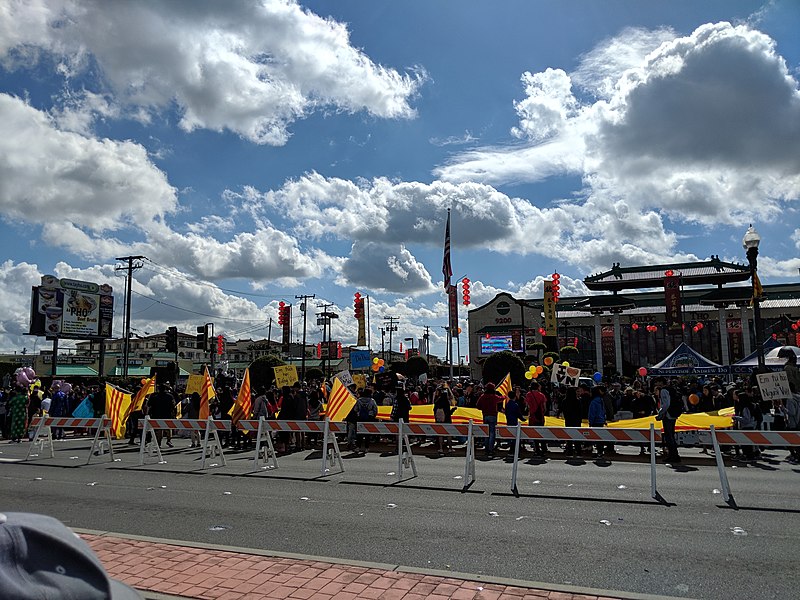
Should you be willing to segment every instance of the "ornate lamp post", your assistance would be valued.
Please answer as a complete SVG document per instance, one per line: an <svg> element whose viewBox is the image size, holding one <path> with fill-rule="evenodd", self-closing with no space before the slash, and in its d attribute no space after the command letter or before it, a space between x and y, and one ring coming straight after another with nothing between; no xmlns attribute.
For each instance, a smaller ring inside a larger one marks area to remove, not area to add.
<svg viewBox="0 0 800 600"><path fill-rule="evenodd" d="M761 238L751 224L745 234L742 241L746 254L749 263L753 295L754 321L754 326L755 340L757 351L758 371L763 372L765 368L765 361L763 345L763 325L761 320L760 303L761 286L757 274L757 267L758 249Z"/></svg>

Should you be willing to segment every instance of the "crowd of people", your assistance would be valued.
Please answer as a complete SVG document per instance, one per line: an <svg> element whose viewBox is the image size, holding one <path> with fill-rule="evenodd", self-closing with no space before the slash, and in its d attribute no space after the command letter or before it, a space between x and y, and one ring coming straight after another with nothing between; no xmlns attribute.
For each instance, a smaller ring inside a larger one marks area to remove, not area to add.
<svg viewBox="0 0 800 600"><path fill-rule="evenodd" d="M345 420L348 424L347 449L367 452L370 436L357 434L357 423L377 420L380 406L390 406L389 419L408 422L413 406L429 406L436 423L451 423L453 414L459 407L479 409L484 423L489 425L489 435L482 445L485 455L493 457L497 448L496 429L499 414L503 413L508 425L514 426L519 422L543 426L547 415L563 418L566 427L603 427L615 420L653 417L662 424L665 460L680 462L675 434L675 422L684 413L713 412L732 407L734 427L744 430L759 429L766 413L773 421L772 429L800 430L800 378L794 353L788 352L785 369L793 395L790 399L771 402L762 400L755 376L730 383L717 379L701 381L684 378L651 378L567 387L533 380L527 388L515 384L507 397L499 394L494 382L456 381L429 379L422 383L395 380L391 385L369 385L361 389L350 388L358 400ZM3 438L18 443L32 434L28 426L34 416L45 413L54 416L70 416L80 404L88 404L95 417L105 412L105 389L100 385L61 386L59 381L50 387L3 389L0 393L0 432ZM252 391L251 413L241 418L295 420L319 420L323 418L326 399L330 386L328 382L313 381L282 387L258 387ZM127 438L132 445L142 433L138 422L146 415L155 418L200 418L200 397L199 393L181 394L165 382L159 382L157 390L148 396L141 411L132 412L127 423ZM239 387L234 378L222 377L209 407L210 415L217 420L230 420ZM276 434L276 450L282 454L302 450L319 443L318 437L289 433ZM588 453L598 457L615 452L614 446L602 443L593 445L568 442L563 447L568 457ZM253 440L232 425L222 437L223 446L248 450ZM454 438L441 436L432 441L440 454L453 452ZM532 442L530 450L535 456L546 456L550 450L545 442ZM156 443L173 446L171 431L156 431ZM743 446L740 451L745 459L755 459L758 450L752 446ZM191 432L191 447L200 447L199 433ZM791 448L791 459L800 460L800 449ZM63 437L63 431L53 431L55 438Z"/></svg>

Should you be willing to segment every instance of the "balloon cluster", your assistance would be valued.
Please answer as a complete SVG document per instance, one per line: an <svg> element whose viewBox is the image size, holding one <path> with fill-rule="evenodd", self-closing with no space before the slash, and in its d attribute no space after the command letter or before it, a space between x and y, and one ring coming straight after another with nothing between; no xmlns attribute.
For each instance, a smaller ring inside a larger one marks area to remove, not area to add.
<svg viewBox="0 0 800 600"><path fill-rule="evenodd" d="M525 378L529 380L533 379L537 377L543 373L544 369L541 365L530 365L529 369L525 373Z"/></svg>
<svg viewBox="0 0 800 600"><path fill-rule="evenodd" d="M372 362L372 366L371 367L372 371L381 373L385 371L385 364L384 360L379 358L375 357Z"/></svg>
<svg viewBox="0 0 800 600"><path fill-rule="evenodd" d="M27 387L33 384L36 379L36 373L31 367L27 366L25 367L21 367L16 369L14 373L15 382L22 387Z"/></svg>

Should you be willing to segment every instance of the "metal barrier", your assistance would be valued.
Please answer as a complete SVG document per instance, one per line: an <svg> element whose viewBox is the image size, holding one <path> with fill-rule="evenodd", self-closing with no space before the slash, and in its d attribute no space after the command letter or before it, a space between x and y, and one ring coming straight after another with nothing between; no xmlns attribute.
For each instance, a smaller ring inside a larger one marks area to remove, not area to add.
<svg viewBox="0 0 800 600"><path fill-rule="evenodd" d="M262 443L266 441L266 448L263 449L264 461L271 459L273 468L278 468L277 455L273 446L271 436L271 432L310 433L320 433L323 437L321 476L332 474L330 470L338 461L339 469L338 473L344 472L344 466L336 437L336 433L347 434L347 426L346 422L331 422L327 418L323 421L311 421L307 420L299 421L266 420L262 417L258 420L240 420L237 425L242 431L249 432L256 431L256 448L254 457L253 470L259 470L259 461L262 454Z"/></svg>
<svg viewBox="0 0 800 600"><path fill-rule="evenodd" d="M148 416L138 422L142 430L139 457L139 466L144 465L146 448L150 455L157 454L159 465L166 462L163 458L160 447L155 438L155 430L177 430L204 431L202 462L201 469L205 469L205 464L208 457L215 454L220 456L223 466L227 465L218 434L219 431L229 431L230 421L215 420L210 417L206 420L182 419L152 419ZM154 434L148 449L147 437L149 432Z"/></svg>
<svg viewBox="0 0 800 600"><path fill-rule="evenodd" d="M519 424L514 427L498 425L496 431L496 436L501 439L514 439L515 443L511 488L514 494L518 495L517 479L520 445L522 441L563 441L602 443L616 443L649 444L651 451L651 498L662 501L656 486L656 477L655 442L661 440L661 433L657 432L652 423L649 430L641 429L628 429L565 427L523 426Z"/></svg>
<svg viewBox="0 0 800 600"><path fill-rule="evenodd" d="M735 505L735 501L730 491L730 487L720 449L720 445L737 446L752 446L775 447L800 446L800 432L760 431L755 430L717 431L712 424L709 431L701 430L698 437L701 444L713 446L722 489L723 498L727 504Z"/></svg>
<svg viewBox="0 0 800 600"><path fill-rule="evenodd" d="M52 427L65 428L75 428L96 429L92 446L85 464L89 464L96 448L100 454L104 443L108 446L111 461L114 461L110 430L111 420L106 416L95 418L86 418L39 416L34 418L31 422L31 426L36 428L33 440L28 449L25 460L30 458L32 450L38 445L40 449L40 453L44 452L45 444L49 447L50 459L55 457L52 433ZM100 441L101 434L105 439Z"/></svg>

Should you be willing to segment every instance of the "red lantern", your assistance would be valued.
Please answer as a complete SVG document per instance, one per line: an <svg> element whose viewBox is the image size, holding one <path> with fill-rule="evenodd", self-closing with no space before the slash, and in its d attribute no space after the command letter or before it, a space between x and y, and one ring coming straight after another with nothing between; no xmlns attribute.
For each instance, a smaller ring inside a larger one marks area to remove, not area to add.
<svg viewBox="0 0 800 600"><path fill-rule="evenodd" d="M631 326L631 329L635 331L637 331L639 329L639 325L637 323L633 323Z"/></svg>
<svg viewBox="0 0 800 600"><path fill-rule="evenodd" d="M775 340L777 340L777 334L775 333L772 334L772 339Z"/></svg>
<svg viewBox="0 0 800 600"><path fill-rule="evenodd" d="M665 270L665 276L668 277L672 277L674 274L675 273L671 270L667 270L666 272Z"/></svg>
<svg viewBox="0 0 800 600"><path fill-rule="evenodd" d="M546 334L546 330L543 328L539 328L538 331L540 335L545 336ZM488 333L487 336L488 338Z"/></svg>
<svg viewBox="0 0 800 600"><path fill-rule="evenodd" d="M279 304L278 321L278 325L283 325L284 323L284 307L286 306L285 302L281 301Z"/></svg>
<svg viewBox="0 0 800 600"><path fill-rule="evenodd" d="M470 280L466 277L462 278L463 294L463 298L462 303L467 307L470 303Z"/></svg>
<svg viewBox="0 0 800 600"><path fill-rule="evenodd" d="M791 326L793 330L797 331L798 329L798 325L797 323L793 323Z"/></svg>

